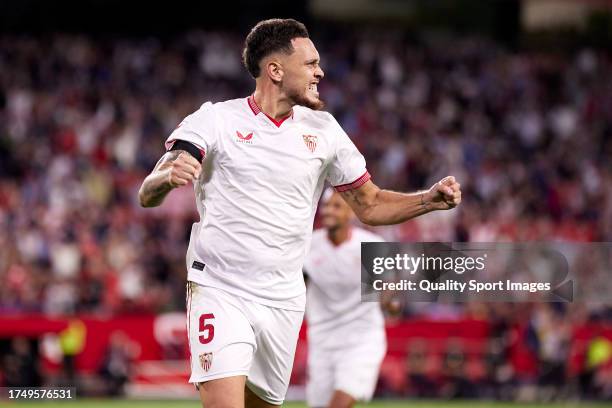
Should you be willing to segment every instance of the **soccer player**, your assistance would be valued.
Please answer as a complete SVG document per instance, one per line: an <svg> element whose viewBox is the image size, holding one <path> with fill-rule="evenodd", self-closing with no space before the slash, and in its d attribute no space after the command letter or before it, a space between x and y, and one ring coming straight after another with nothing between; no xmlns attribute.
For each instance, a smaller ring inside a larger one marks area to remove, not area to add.
<svg viewBox="0 0 612 408"><path fill-rule="evenodd" d="M327 190L324 195L321 211L323 228L313 233L310 251L305 260L304 271L307 277L307 287L306 316L308 323L308 376L306 392L308 406L315 408L351 408L357 400L369 401L374 393L380 366L386 351L386 341L383 315L379 304L375 302L361 302L361 242L383 242L381 237L351 225L355 214L338 193Z"/></svg>
<svg viewBox="0 0 612 408"><path fill-rule="evenodd" d="M191 353L191 382L196 384L204 407L268 407L282 404L287 390L298 335L305 307L305 287L302 272L303 261L310 244L314 214L325 180L333 185L364 223L372 225L398 223L434 210L454 208L461 200L459 184L451 177L445 178L426 191L409 194L381 190L370 179L363 157L333 117L324 111L316 86L324 76L318 53L303 24L291 19L273 19L259 22L247 36L243 53L244 64L255 80L255 91L248 97L213 104L208 101L182 122L166 141L167 151L144 181L139 192L140 204L145 207L158 206L172 189L193 182L200 221L193 226L187 254L188 282L187 326Z"/></svg>

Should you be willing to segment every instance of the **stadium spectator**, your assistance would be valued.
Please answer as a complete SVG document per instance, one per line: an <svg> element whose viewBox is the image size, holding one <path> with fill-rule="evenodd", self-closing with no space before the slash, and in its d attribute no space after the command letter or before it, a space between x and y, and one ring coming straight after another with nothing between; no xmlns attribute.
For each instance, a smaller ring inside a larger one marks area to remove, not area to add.
<svg viewBox="0 0 612 408"><path fill-rule="evenodd" d="M0 367L3 374L0 382L3 386L10 387L32 387L41 385L41 377L38 360L37 361L38 354L34 346L36 343L29 339L22 337L16 337L11 339L9 349L0 362Z"/></svg>
<svg viewBox="0 0 612 408"><path fill-rule="evenodd" d="M115 331L110 336L110 341L100 368L100 373L105 389L105 395L117 396L121 396L125 394L125 386L129 380L133 373L133 361L138 353L138 346L134 343L121 331Z"/></svg>

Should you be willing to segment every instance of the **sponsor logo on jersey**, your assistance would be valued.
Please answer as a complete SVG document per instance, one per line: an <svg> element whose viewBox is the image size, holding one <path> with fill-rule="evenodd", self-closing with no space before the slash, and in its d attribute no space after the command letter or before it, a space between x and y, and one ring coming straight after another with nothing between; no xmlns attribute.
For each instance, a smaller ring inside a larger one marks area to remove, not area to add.
<svg viewBox="0 0 612 408"><path fill-rule="evenodd" d="M244 135L238 131L236 131L237 138L236 141L240 143L248 144L252 144L253 132Z"/></svg>
<svg viewBox="0 0 612 408"><path fill-rule="evenodd" d="M208 352L210 353L206 353L199 355L199 359L202 366L205 372L208 372L212 364L213 354L212 352Z"/></svg>
<svg viewBox="0 0 612 408"><path fill-rule="evenodd" d="M303 135L303 139L306 146L313 154L315 150L317 145L317 136L309 135Z"/></svg>

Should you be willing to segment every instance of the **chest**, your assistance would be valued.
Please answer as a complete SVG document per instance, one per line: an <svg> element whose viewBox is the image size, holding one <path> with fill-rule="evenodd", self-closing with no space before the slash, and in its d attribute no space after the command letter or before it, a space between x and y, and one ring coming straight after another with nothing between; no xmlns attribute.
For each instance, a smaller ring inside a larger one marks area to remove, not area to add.
<svg viewBox="0 0 612 408"><path fill-rule="evenodd" d="M232 177L264 180L276 184L298 184L315 180L320 176L331 159L332 153L332 144L329 136L318 130L299 124L284 124L277 128L260 123L246 124L229 120L221 129L218 138L218 146L215 159L217 167Z"/></svg>

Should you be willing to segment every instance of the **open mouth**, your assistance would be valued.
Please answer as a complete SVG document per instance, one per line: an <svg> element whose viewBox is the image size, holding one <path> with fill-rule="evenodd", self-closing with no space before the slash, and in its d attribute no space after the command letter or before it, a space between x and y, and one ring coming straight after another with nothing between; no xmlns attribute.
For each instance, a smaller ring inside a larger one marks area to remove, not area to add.
<svg viewBox="0 0 612 408"><path fill-rule="evenodd" d="M308 89L318 94L317 83L314 83L310 84L310 85Z"/></svg>

